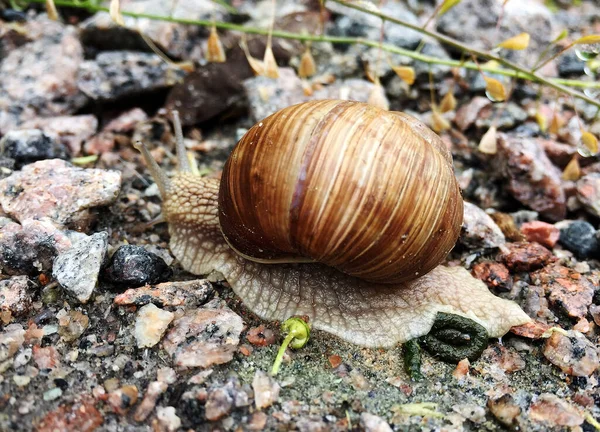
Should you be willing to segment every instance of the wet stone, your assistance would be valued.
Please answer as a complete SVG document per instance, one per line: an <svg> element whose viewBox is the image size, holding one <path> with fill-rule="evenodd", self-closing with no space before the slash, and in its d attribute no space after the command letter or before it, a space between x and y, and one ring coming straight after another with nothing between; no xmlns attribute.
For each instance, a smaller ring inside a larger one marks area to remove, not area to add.
<svg viewBox="0 0 600 432"><path fill-rule="evenodd" d="M99 53L95 59L83 62L80 67L77 78L77 86L85 94L93 100L109 100L113 101L123 97L134 96L145 93L149 93L173 86L185 74L181 69L172 67L167 64L159 57L154 54L128 51L108 51Z"/></svg>
<svg viewBox="0 0 600 432"><path fill-rule="evenodd" d="M148 348L154 346L159 342L167 328L174 318L174 314L160 309L153 304L149 304L144 306L139 310L136 318L134 334L136 339L138 348Z"/></svg>
<svg viewBox="0 0 600 432"><path fill-rule="evenodd" d="M367 432L390 432L393 430L390 426L385 420L378 416L371 414L367 412L363 412L360 416L360 421L361 425L365 430Z"/></svg>
<svg viewBox="0 0 600 432"><path fill-rule="evenodd" d="M133 108L125 112L124 112L117 117L112 120L103 127L103 131L108 132L112 132L119 133L123 134L132 132L135 128L137 124L145 121L149 118L145 111L140 108Z"/></svg>
<svg viewBox="0 0 600 432"><path fill-rule="evenodd" d="M519 326L515 326L511 328L510 332L514 334L525 338L534 339L540 339L542 336L551 326L547 324L543 323L539 321L531 321L527 323Z"/></svg>
<svg viewBox="0 0 600 432"><path fill-rule="evenodd" d="M4 274L13 275L27 275L34 276L51 270L55 257L59 254L68 250L72 245L71 240L48 220L42 220L26 219L20 224L10 222L0 229L0 269Z"/></svg>
<svg viewBox="0 0 600 432"><path fill-rule="evenodd" d="M556 221L564 219L566 212L566 198L562 187L561 172L548 158L542 147L536 140L515 135L500 133L498 137L498 153L493 161L499 171L508 183L508 190L515 199L549 219Z"/></svg>
<svg viewBox="0 0 600 432"><path fill-rule="evenodd" d="M230 413L233 407L233 399L225 389L221 388L219 388L209 391L205 407L206 418L211 421L215 421L220 419Z"/></svg>
<svg viewBox="0 0 600 432"><path fill-rule="evenodd" d="M161 430L164 430L168 432L176 432L181 426L181 419L176 415L176 411L174 407L169 406L167 407L158 407L156 411L157 411L157 419L162 428Z"/></svg>
<svg viewBox="0 0 600 432"><path fill-rule="evenodd" d="M65 342L70 342L77 340L84 332L88 328L89 322L88 316L79 311L74 310L67 312L64 309L57 314L59 321L58 333Z"/></svg>
<svg viewBox="0 0 600 432"><path fill-rule="evenodd" d="M105 421L102 415L95 407L96 402L90 398L84 398L83 400L70 404L60 406L55 410L49 413L41 420L36 429L39 432L53 432L57 431L66 432L91 432L97 429Z"/></svg>
<svg viewBox="0 0 600 432"><path fill-rule="evenodd" d="M516 403L510 394L505 394L497 398L489 398L487 405L490 411L495 418L504 425L509 427L515 424L517 419L521 412L521 408Z"/></svg>
<svg viewBox="0 0 600 432"><path fill-rule="evenodd" d="M474 265L471 271L473 276L483 281L492 291L503 292L509 292L513 286L513 280L507 267L500 263L486 261Z"/></svg>
<svg viewBox="0 0 600 432"><path fill-rule="evenodd" d="M505 249L499 254L498 259L504 263L511 271L515 272L532 271L544 266L553 260L553 254L547 249L538 243L518 242L516 243L507 243L504 247Z"/></svg>
<svg viewBox="0 0 600 432"><path fill-rule="evenodd" d="M158 381L154 381L149 384L144 397L142 401L135 411L134 419L138 422L142 422L151 414L154 409L159 398L168 388L168 384L164 382Z"/></svg>
<svg viewBox="0 0 600 432"><path fill-rule="evenodd" d="M24 130L13 130L7 133L0 141L0 149L4 149L2 154L15 160L15 166L18 170L24 165L40 160L57 158L64 159L68 158L66 149L58 140L56 135L52 134L48 134L39 129L26 129Z"/></svg>
<svg viewBox="0 0 600 432"><path fill-rule="evenodd" d="M120 415L126 415L130 408L136 404L138 397L138 388L134 385L126 385L113 391L108 394L107 402L111 409L116 413Z"/></svg>
<svg viewBox="0 0 600 432"><path fill-rule="evenodd" d="M247 336L248 341L253 345L258 346L267 346L272 344L276 342L277 336L275 332L262 324L252 328L248 331Z"/></svg>
<svg viewBox="0 0 600 432"><path fill-rule="evenodd" d="M561 234L559 229L553 225L542 221L532 221L530 222L526 222L521 225L521 231L528 241L532 242L536 242L548 248L553 249Z"/></svg>
<svg viewBox="0 0 600 432"><path fill-rule="evenodd" d="M559 243L568 250L572 252L579 258L589 258L597 255L599 251L599 247L595 228L588 222L580 220L577 220L561 224Z"/></svg>
<svg viewBox="0 0 600 432"><path fill-rule="evenodd" d="M161 282L167 279L172 275L172 271L163 259L140 246L130 245L125 245L118 248L116 252L112 255L110 262L103 275L106 280L114 284L132 286L139 286Z"/></svg>
<svg viewBox="0 0 600 432"><path fill-rule="evenodd" d="M24 342L25 331L22 325L16 323L7 325L0 334L0 362L10 358L20 349Z"/></svg>
<svg viewBox="0 0 600 432"><path fill-rule="evenodd" d="M32 296L36 286L33 282L25 276L16 276L0 281L0 311L9 311L12 315L16 317L24 315L30 310L33 301Z"/></svg>
<svg viewBox="0 0 600 432"><path fill-rule="evenodd" d="M573 376L589 376L600 366L598 355L595 345L580 333L572 330L563 334L557 331L553 332L544 345L543 354L551 363L559 367L563 372Z"/></svg>
<svg viewBox="0 0 600 432"><path fill-rule="evenodd" d="M98 126L98 119L93 115L88 115L65 116L61 116L46 118L36 118L23 123L20 127L22 129L26 128L42 130L46 134L51 134L51 136L55 136L57 140L61 145L66 147L71 155L75 156L80 154L83 143L95 133Z"/></svg>
<svg viewBox="0 0 600 432"><path fill-rule="evenodd" d="M98 206L108 205L115 200L119 192L121 184L121 173L116 171L76 168L64 161L56 159L51 159L27 165L23 169L0 181L0 203L4 211L21 222L27 219L33 218L38 219L49 218L58 225L65 225L77 227L89 223L89 209Z"/></svg>
<svg viewBox="0 0 600 432"><path fill-rule="evenodd" d="M66 291L83 303L87 303L91 296L96 286L100 269L102 265L106 255L108 243L108 233L104 232L100 232L80 241L70 249L57 257L54 262L53 276Z"/></svg>
<svg viewBox="0 0 600 432"><path fill-rule="evenodd" d="M49 370L57 368L60 366L60 355L54 346L50 346L46 347L42 347L35 345L32 351L33 355L33 359L38 369L43 370Z"/></svg>
<svg viewBox="0 0 600 432"><path fill-rule="evenodd" d="M252 385L254 392L255 404L257 409L267 408L278 400L280 388L279 384L270 376L262 370L256 370L253 380Z"/></svg>
<svg viewBox="0 0 600 432"><path fill-rule="evenodd" d="M464 202L464 213L463 222L459 239L460 243L472 249L489 248L497 247L505 243L505 237L500 228L487 213L475 205L468 202Z"/></svg>
<svg viewBox="0 0 600 432"><path fill-rule="evenodd" d="M571 317L578 318L582 318L586 316L589 305L591 305L595 289L594 285L587 277L568 268L560 265L550 265L532 274L532 279L537 285L541 285L545 291L551 304L559 309Z"/></svg>
<svg viewBox="0 0 600 432"><path fill-rule="evenodd" d="M577 197L587 211L598 217L600 216L600 173L591 173L584 176L577 181L576 189L577 191Z"/></svg>
<svg viewBox="0 0 600 432"><path fill-rule="evenodd" d="M243 320L236 314L227 308L220 309L206 308L202 308L194 310L190 310L182 317L175 320L163 340L163 348L172 356L175 365L182 368L197 367L207 368L214 364L222 364L231 361L239 343L241 332L243 328Z"/></svg>
<svg viewBox="0 0 600 432"><path fill-rule="evenodd" d="M211 283L205 279L174 282L167 282L151 286L147 285L139 288L129 289L123 293L116 296L114 302L119 305L134 305L141 306L152 303L158 306L197 306L205 303L213 293L213 288Z"/></svg>
<svg viewBox="0 0 600 432"><path fill-rule="evenodd" d="M492 102L488 98L480 96L475 96L469 100L466 104L460 106L457 111L454 121L461 131L467 130L470 126L474 124L478 117L481 110L489 106Z"/></svg>
<svg viewBox="0 0 600 432"><path fill-rule="evenodd" d="M581 412L571 404L555 395L548 393L543 393L531 405L529 409L529 418L534 421L544 424L551 427L564 426L577 426L583 424L584 420Z"/></svg>

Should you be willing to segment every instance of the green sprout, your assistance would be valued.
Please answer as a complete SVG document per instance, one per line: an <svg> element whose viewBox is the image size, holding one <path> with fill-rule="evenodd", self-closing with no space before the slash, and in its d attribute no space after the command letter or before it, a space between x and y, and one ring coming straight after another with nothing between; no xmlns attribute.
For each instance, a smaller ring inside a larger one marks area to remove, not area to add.
<svg viewBox="0 0 600 432"><path fill-rule="evenodd" d="M286 320L282 325L282 331L287 334L279 350L272 368L271 375L275 376L278 372L282 362L284 354L288 346L294 349L298 349L304 347L308 341L310 336L310 326L306 321L298 317L293 317Z"/></svg>

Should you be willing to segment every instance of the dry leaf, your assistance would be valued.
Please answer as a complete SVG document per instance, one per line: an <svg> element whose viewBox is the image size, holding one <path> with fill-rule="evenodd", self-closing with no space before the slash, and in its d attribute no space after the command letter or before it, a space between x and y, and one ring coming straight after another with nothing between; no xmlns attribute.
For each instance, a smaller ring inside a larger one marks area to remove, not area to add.
<svg viewBox="0 0 600 432"><path fill-rule="evenodd" d="M225 52L217 31L216 26L212 25L210 33L207 43L207 49L206 60L209 62L222 63L226 61L226 57Z"/></svg>
<svg viewBox="0 0 600 432"><path fill-rule="evenodd" d="M538 110L535 115L535 119L539 127L541 132L545 133L547 131L548 127L548 122L546 116L543 114Z"/></svg>
<svg viewBox="0 0 600 432"><path fill-rule="evenodd" d="M48 17L53 20L58 21L59 17L58 18L58 14L54 0L46 0L46 9Z"/></svg>
<svg viewBox="0 0 600 432"><path fill-rule="evenodd" d="M248 47L246 43L245 36L243 36L240 41L240 46L244 52L244 53L249 64L254 73L259 76L264 74L264 65L262 61L255 58L250 54Z"/></svg>
<svg viewBox="0 0 600 432"><path fill-rule="evenodd" d="M578 180L581 176L581 172L580 167L577 156L574 156L565 168L562 174L562 179L572 181Z"/></svg>
<svg viewBox="0 0 600 432"><path fill-rule="evenodd" d="M109 8L109 13L112 20L117 24L123 26L125 24L121 13L120 10L120 0L111 0Z"/></svg>
<svg viewBox="0 0 600 432"><path fill-rule="evenodd" d="M512 50L523 50L527 48L529 44L530 40L530 35L525 32L518 35L505 40L498 45L499 47Z"/></svg>
<svg viewBox="0 0 600 432"><path fill-rule="evenodd" d="M409 85L413 84L415 80L415 72L413 68L411 67L399 66L397 66L392 68L397 75L405 82Z"/></svg>
<svg viewBox="0 0 600 432"><path fill-rule="evenodd" d="M487 154L497 154L497 130L495 126L491 126L488 130L483 136L479 144L478 149L481 152Z"/></svg>
<svg viewBox="0 0 600 432"><path fill-rule="evenodd" d="M313 57L310 51L310 47L307 47L301 58L298 73L300 78L306 78L310 77L316 73L316 65Z"/></svg>
<svg viewBox="0 0 600 432"><path fill-rule="evenodd" d="M383 88L380 84L376 84L371 91L367 102L370 104L385 110L389 110L389 103L385 95Z"/></svg>
<svg viewBox="0 0 600 432"><path fill-rule="evenodd" d="M591 133L587 131L583 130L582 129L582 134L581 139L582 143L589 152L593 155L597 154L599 149L599 146L597 138Z"/></svg>
<svg viewBox="0 0 600 432"><path fill-rule="evenodd" d="M595 35L590 35L584 36L578 39L573 42L574 45L581 44L593 44L600 43L600 34L593 34Z"/></svg>
<svg viewBox="0 0 600 432"><path fill-rule="evenodd" d="M548 132L552 134L556 135L560 132L559 131L562 126L562 122L559 118L559 116L555 113L553 116L548 129Z"/></svg>
<svg viewBox="0 0 600 432"><path fill-rule="evenodd" d="M499 102L506 100L506 92L503 84L499 81L493 78L485 77L486 85L486 92L488 96L492 101Z"/></svg>
<svg viewBox="0 0 600 432"><path fill-rule="evenodd" d="M452 8L458 4L459 4L461 0L444 0L443 4L442 5L439 10L438 16L441 16L447 12Z"/></svg>
<svg viewBox="0 0 600 432"><path fill-rule="evenodd" d="M269 43L266 48L263 61L264 69L264 76L271 78L279 78L279 72L278 68L273 52L272 48Z"/></svg>
<svg viewBox="0 0 600 432"><path fill-rule="evenodd" d="M436 107L432 112L432 129L437 133L450 129L450 124L448 120L442 116L440 112L439 112Z"/></svg>
<svg viewBox="0 0 600 432"><path fill-rule="evenodd" d="M440 103L440 111L443 113L454 110L456 107L456 100L453 94L453 91L448 91L444 97L442 99Z"/></svg>

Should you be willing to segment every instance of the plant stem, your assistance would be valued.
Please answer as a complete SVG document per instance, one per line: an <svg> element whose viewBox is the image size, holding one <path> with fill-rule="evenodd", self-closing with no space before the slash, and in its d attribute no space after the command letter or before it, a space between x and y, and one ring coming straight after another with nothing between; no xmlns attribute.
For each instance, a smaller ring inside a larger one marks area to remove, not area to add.
<svg viewBox="0 0 600 432"><path fill-rule="evenodd" d="M273 365L271 373L273 376L277 374L280 368L283 358L285 352L288 346L295 336L294 332L290 332L285 338L277 353L276 359Z"/></svg>
<svg viewBox="0 0 600 432"><path fill-rule="evenodd" d="M468 53L503 64L507 68L501 68L490 66L480 66L483 71L504 76L515 77L548 86L600 108L600 102L566 86L582 88L600 88L600 82L553 78L547 78L531 72L521 66L491 54L477 50L436 32L423 29L417 26L389 16L362 8L357 5L347 3L341 0L330 0L360 11L373 15L390 22L407 27L437 39L441 42ZM402 55L429 64L435 64L474 70L480 69L474 62L465 62L447 59L441 59L387 44L381 44L377 41L362 38L301 34L277 30L273 30L272 37L302 41L327 42L342 44L357 44L382 49L387 52ZM121 14L125 16L208 27L215 25L218 28L249 34L269 35L269 29L258 28L223 22L214 22L210 20L197 20L144 13L139 13L122 10ZM74 0L55 0L55 5L84 9L93 12L103 11L108 13L108 8L89 2L81 2ZM46 0L24 0L28 3L44 3Z"/></svg>

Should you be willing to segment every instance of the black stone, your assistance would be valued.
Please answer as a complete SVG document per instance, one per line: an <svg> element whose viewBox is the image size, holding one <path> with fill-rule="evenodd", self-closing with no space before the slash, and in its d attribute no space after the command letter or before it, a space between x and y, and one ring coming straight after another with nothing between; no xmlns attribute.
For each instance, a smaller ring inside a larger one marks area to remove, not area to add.
<svg viewBox="0 0 600 432"><path fill-rule="evenodd" d="M138 287L147 284L153 284L167 280L172 275L172 271L162 258L146 250L142 246L128 245L123 245L112 256L110 262L103 275L104 279L117 285L122 285L130 287Z"/></svg>
<svg viewBox="0 0 600 432"><path fill-rule="evenodd" d="M568 250L574 253L579 258L588 258L594 256L598 251L598 241L596 237L596 230L591 224L585 221L576 220L571 223L560 231L559 243Z"/></svg>
<svg viewBox="0 0 600 432"><path fill-rule="evenodd" d="M574 51L568 51L559 57L558 62L558 70L559 76L563 77L576 76L580 76L584 74L585 62L577 57Z"/></svg>
<svg viewBox="0 0 600 432"><path fill-rule="evenodd" d="M16 168L18 169L27 164L41 160L58 158L63 159L67 159L67 151L63 144L58 141L55 137L49 135L38 129L32 129L28 130L17 130L8 132L0 141L0 147L3 156L14 160Z"/></svg>

